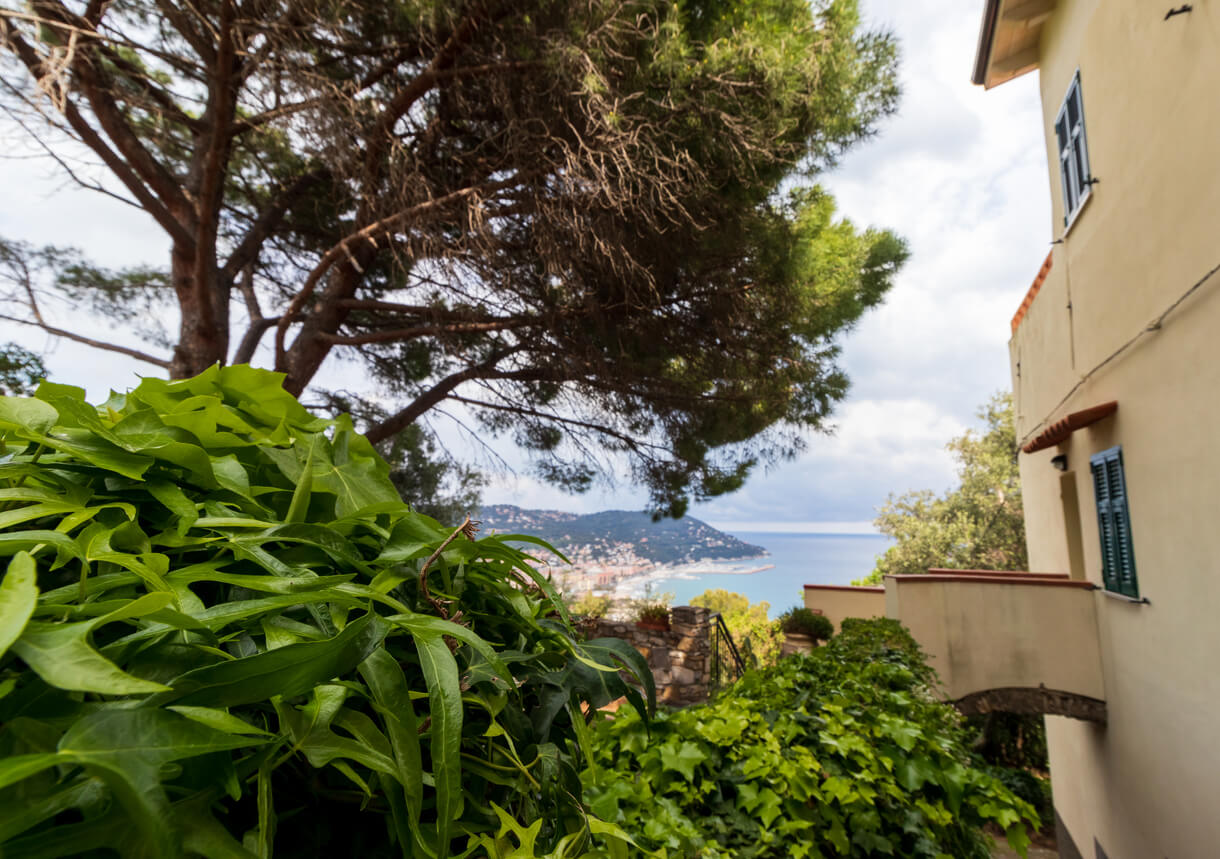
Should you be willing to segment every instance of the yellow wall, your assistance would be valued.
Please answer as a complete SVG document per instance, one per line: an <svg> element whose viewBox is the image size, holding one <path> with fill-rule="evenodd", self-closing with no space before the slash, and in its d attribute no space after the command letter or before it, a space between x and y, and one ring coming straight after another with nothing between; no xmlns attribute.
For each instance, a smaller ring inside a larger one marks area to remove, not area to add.
<svg viewBox="0 0 1220 859"><path fill-rule="evenodd" d="M944 696L950 701L988 689L1015 687L1050 689L1104 700L1094 601L1091 591L1047 583L975 581L939 581L938 577L892 576L886 578L887 614L901 621L928 655L930 665L937 671Z"/></svg>
<svg viewBox="0 0 1220 859"><path fill-rule="evenodd" d="M1191 13L1164 20L1166 8L1138 0L1061 0L1042 34L1040 69L1056 239L1054 268L1011 343L1020 437L1027 437L1071 411L1117 399L1118 414L1076 433L1059 448L1020 457L1031 569L1068 571L1070 562L1060 479L1049 459L1065 452L1078 496L1085 577L1100 584L1101 563L1089 455L1122 444L1140 594L1151 604L1134 604L1094 593L1109 721L1105 728L1053 717L1047 720L1056 806L1079 849L1091 856L1095 838L1112 859L1211 856L1220 848L1220 817L1213 808L1220 791L1220 735L1212 724L1220 706L1220 675L1213 663L1220 650L1220 526L1220 275L1207 281L1154 331L1114 358L1114 354L1220 262L1220 168L1216 163L1220 124L1217 96L1220 74L1220 3L1196 2ZM1080 69L1091 171L1101 182L1065 237L1053 122L1075 69Z"/></svg>
<svg viewBox="0 0 1220 859"><path fill-rule="evenodd" d="M880 588L861 587L847 589L840 586L807 586L804 590L804 601L807 608L819 610L831 620L838 633L843 619L850 617L863 618L882 617L886 615L884 590Z"/></svg>

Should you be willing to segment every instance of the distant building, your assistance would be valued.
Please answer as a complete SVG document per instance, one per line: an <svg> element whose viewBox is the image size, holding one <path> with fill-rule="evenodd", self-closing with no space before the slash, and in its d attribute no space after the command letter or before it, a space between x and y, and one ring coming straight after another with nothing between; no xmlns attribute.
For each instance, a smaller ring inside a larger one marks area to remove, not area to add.
<svg viewBox="0 0 1220 859"><path fill-rule="evenodd" d="M1030 566L1038 572L948 571L886 578L884 610L910 627L942 677L945 695L967 712L1002 710L1045 713L1060 853L1064 859L1182 859L1220 855L1220 735L1215 726L1220 700L1220 216L1220 4L1130 0L986 0L973 81L990 88L1037 69L1050 174L1054 244L1012 321L1010 351ZM815 589L805 592L808 605L866 599L872 613L880 612L879 594L840 595Z"/></svg>

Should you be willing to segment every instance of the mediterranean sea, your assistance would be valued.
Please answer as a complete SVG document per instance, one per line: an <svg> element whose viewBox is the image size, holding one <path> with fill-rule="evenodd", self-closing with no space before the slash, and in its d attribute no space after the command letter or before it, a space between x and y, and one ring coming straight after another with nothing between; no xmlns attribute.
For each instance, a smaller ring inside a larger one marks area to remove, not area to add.
<svg viewBox="0 0 1220 859"><path fill-rule="evenodd" d="M745 595L751 603L768 602L770 616L775 617L790 607L803 604L803 585L808 584L848 584L869 574L875 566L875 558L894 544L890 538L879 535L853 535L734 532L734 536L748 543L764 547L770 553L760 558L736 561L703 562L686 569L649 576L652 594L672 593L674 597L671 605L683 605L706 590L721 589ZM741 571L758 569L772 564L770 569L747 573Z"/></svg>

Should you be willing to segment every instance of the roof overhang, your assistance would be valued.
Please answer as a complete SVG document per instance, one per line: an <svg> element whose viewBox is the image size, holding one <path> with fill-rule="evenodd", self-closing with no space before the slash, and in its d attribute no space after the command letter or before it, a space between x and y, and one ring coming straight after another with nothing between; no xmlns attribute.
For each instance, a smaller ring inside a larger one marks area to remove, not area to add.
<svg viewBox="0 0 1220 859"><path fill-rule="evenodd" d="M986 0L972 77L973 82L989 89L1037 68L1039 59L1039 43L1043 25L1055 9L1057 0Z"/></svg>
<svg viewBox="0 0 1220 859"><path fill-rule="evenodd" d="M1064 418L1050 425L1031 441L1022 447L1023 453L1030 454L1056 446L1069 438L1072 433L1114 414L1118 408L1118 401L1111 401L1069 414Z"/></svg>

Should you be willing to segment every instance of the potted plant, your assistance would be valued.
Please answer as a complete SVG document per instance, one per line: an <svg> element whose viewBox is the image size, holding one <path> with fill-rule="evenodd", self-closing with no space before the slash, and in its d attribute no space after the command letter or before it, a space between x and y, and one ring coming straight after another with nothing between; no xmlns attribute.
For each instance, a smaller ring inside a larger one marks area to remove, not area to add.
<svg viewBox="0 0 1220 859"><path fill-rule="evenodd" d="M781 615L779 619L780 628L786 637L780 653L784 656L811 652L818 642L828 640L834 633L833 623L824 615L803 607L793 607Z"/></svg>
<svg viewBox="0 0 1220 859"><path fill-rule="evenodd" d="M642 629L660 631L666 631L670 630L669 611L668 606L662 602L642 602L637 605L636 612L636 627Z"/></svg>

